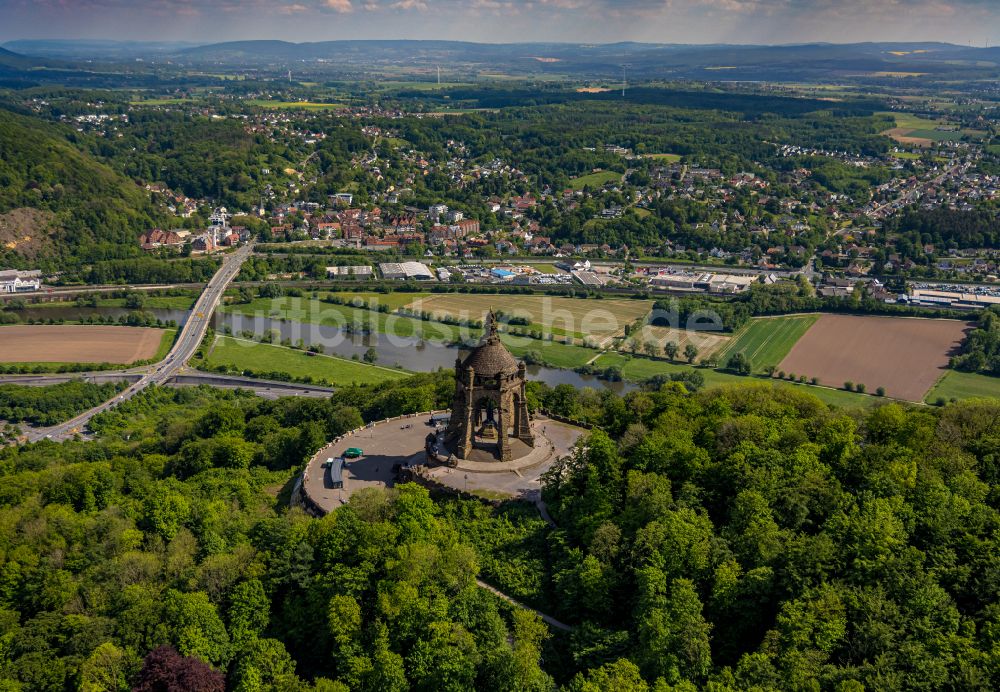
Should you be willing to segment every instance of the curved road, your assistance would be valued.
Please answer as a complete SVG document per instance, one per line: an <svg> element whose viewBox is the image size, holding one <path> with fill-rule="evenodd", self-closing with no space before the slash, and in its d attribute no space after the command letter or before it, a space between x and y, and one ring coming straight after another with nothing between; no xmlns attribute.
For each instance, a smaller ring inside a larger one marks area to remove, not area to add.
<svg viewBox="0 0 1000 692"><path fill-rule="evenodd" d="M174 376L180 368L184 366L197 349L205 335L212 315L229 283L236 277L243 263L252 254L253 242L225 257L222 266L213 277L193 307L191 314L181 331L174 345L164 360L154 366L137 381L113 399L85 412L68 421L52 427L36 429L27 434L27 440L32 442L47 438L55 440L63 440L83 431L93 417L134 396L150 385L161 385Z"/></svg>

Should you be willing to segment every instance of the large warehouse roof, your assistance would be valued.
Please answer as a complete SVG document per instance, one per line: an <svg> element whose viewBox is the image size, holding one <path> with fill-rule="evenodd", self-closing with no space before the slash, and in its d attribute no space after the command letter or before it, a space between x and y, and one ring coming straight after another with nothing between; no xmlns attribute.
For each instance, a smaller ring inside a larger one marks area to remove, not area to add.
<svg viewBox="0 0 1000 692"><path fill-rule="evenodd" d="M389 279L402 279L433 280L434 276L430 268L422 263L413 261L398 263L383 263L379 265L379 269L384 278Z"/></svg>

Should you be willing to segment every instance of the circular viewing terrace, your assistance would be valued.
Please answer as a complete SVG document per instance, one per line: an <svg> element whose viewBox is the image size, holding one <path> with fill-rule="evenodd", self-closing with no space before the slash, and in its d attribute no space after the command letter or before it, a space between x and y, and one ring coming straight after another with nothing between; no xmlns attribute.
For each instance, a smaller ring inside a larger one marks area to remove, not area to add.
<svg viewBox="0 0 1000 692"><path fill-rule="evenodd" d="M536 440L535 448L527 448L524 455L506 462L457 459L443 447L447 411L437 411L394 418L367 425L336 439L311 458L302 476L301 497L306 507L315 513L325 514L347 502L353 493L367 487L383 488L392 487L400 475L415 478L427 485L439 486L493 500L515 498L537 501L540 491L540 477L559 458L568 454L586 430L542 416L532 419L531 430ZM344 453L353 448L363 451L358 459L346 459ZM336 459L345 459L341 467Z"/></svg>

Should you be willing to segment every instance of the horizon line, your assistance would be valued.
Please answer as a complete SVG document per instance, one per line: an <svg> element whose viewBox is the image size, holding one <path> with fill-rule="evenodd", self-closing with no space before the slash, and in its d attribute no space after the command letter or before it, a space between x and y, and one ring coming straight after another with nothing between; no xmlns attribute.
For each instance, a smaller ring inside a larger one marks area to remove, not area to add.
<svg viewBox="0 0 1000 692"><path fill-rule="evenodd" d="M611 46L629 44L648 46L711 47L789 47L812 46L857 46L886 44L903 45L936 44L965 48L988 48L992 46L957 43L945 40L880 40L858 41L806 41L782 43L770 43L704 42L700 43L656 42L629 40L609 41L605 42L544 40L524 41L474 41L445 38L338 38L315 41L293 41L277 38L246 38L204 42L179 39L122 39L100 38L40 38L20 37L3 39L0 46L21 41L44 42L95 42L111 44L187 44L191 47L201 47L237 43L260 42L280 43L298 46L331 43L398 42L429 43L449 43L473 45L512 46L547 44L565 46Z"/></svg>

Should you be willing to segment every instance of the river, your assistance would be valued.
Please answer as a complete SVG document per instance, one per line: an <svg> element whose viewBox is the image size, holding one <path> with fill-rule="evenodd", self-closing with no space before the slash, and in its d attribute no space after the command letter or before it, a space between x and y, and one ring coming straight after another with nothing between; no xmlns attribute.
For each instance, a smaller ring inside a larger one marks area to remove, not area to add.
<svg viewBox="0 0 1000 692"><path fill-rule="evenodd" d="M253 317L216 311L211 324L219 334L227 328L234 337L249 331L259 336L275 330L284 339L288 339L294 343L301 339L306 345L322 344L326 352L348 358L355 356L360 358L373 346L378 354L377 364L391 367L399 367L414 372L428 372L443 368L453 368L457 357L464 357L468 351L428 341L377 334L350 334L337 327L258 316ZM543 382L553 387L564 383L579 388L609 389L619 395L637 389L635 384L624 382L611 382L570 370L533 365L527 367L529 379ZM51 307L47 308L27 308L19 312L22 320L80 320L89 316L120 317L133 311L124 308L110 307ZM190 311L154 308L144 310L163 322L173 321L182 327Z"/></svg>

